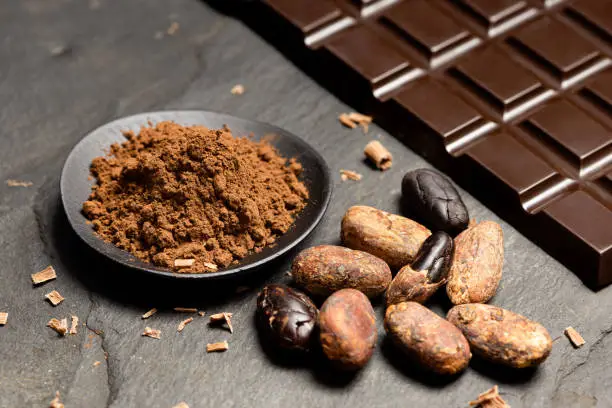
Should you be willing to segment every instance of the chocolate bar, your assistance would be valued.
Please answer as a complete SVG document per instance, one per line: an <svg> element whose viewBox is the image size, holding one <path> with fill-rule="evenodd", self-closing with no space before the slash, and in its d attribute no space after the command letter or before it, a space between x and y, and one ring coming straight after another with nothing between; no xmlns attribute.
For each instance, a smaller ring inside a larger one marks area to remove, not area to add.
<svg viewBox="0 0 612 408"><path fill-rule="evenodd" d="M348 102L375 115L375 120L450 176L572 270L593 289L612 283L612 59L612 0L266 0L256 7L265 8L266 25L287 34L266 36L274 42L292 42L292 47L304 50L297 62Z"/></svg>

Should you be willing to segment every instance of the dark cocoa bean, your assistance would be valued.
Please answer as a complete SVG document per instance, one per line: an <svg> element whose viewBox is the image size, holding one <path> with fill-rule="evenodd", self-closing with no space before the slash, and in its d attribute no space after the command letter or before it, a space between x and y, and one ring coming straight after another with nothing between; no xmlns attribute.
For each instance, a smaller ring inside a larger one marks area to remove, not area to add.
<svg viewBox="0 0 612 408"><path fill-rule="evenodd" d="M426 226L435 230L445 231L453 237L467 228L469 221L469 215L466 207L451 181L443 175L431 169L419 169L407 173L402 180L402 196L407 211Z"/></svg>
<svg viewBox="0 0 612 408"><path fill-rule="evenodd" d="M436 283L446 279L450 269L454 252L454 243L452 238L446 233L442 231L437 231L430 236L423 244L416 256L414 261L411 266L414 271L427 271L427 278L429 282Z"/></svg>
<svg viewBox="0 0 612 408"><path fill-rule="evenodd" d="M303 293L284 285L271 284L264 287L257 298L257 312L263 327L266 331L269 338L282 348L293 350L309 350L313 334L316 328L318 316L318 310L312 301Z"/></svg>
<svg viewBox="0 0 612 408"><path fill-rule="evenodd" d="M440 231L433 234L426 240L416 256L412 265L403 267L394 278L386 292L386 301L388 306L402 302L411 301L423 303L429 299L439 288L445 284L452 261L454 246L452 238L444 232Z"/></svg>
<svg viewBox="0 0 612 408"><path fill-rule="evenodd" d="M332 361L339 369L354 370L362 367L368 362L372 355L377 341L377 331L374 311L367 297L360 291L353 289L343 289L332 294L323 304L319 316L320 338L323 350L328 359Z"/></svg>

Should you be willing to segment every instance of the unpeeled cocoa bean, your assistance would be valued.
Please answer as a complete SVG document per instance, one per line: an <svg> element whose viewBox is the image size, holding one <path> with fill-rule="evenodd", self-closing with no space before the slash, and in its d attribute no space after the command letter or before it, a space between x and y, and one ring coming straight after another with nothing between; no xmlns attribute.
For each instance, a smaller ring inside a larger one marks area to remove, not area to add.
<svg viewBox="0 0 612 408"><path fill-rule="evenodd" d="M386 298L387 306L398 303L408 301L423 303L429 299L438 289L446 283L447 276L452 260L454 250L454 246L452 238L444 232L440 231L434 233L426 240L416 256L415 260L411 265L403 267L395 277L389 286L386 293Z"/></svg>
<svg viewBox="0 0 612 408"><path fill-rule="evenodd" d="M367 297L361 292L354 289L342 289L331 295L323 304L319 316L320 338L323 351L327 357L331 361L339 368L349 370L359 369L367 363L372 355L377 341L377 331L374 311Z"/></svg>
<svg viewBox="0 0 612 408"><path fill-rule="evenodd" d="M384 293L392 279L391 271L388 265L382 260L368 253L338 246L322 245L303 250L294 260L291 271L296 284L315 295L327 296L338 290L346 288L353 288L363 292L369 297L375 297Z"/></svg>
<svg viewBox="0 0 612 408"><path fill-rule="evenodd" d="M455 238L455 251L447 285L447 294L452 303L456 305L470 303L484 303L491 299L495 294L502 276L504 250L503 245L503 233L500 225L491 221L485 221L467 229Z"/></svg>
<svg viewBox="0 0 612 408"><path fill-rule="evenodd" d="M452 375L464 370L467 366L471 358L470 348L466 339L458 329L450 323L425 307L415 302L403 302L388 307L385 316L385 330L392 340L409 358L428 370L439 374Z"/></svg>
<svg viewBox="0 0 612 408"><path fill-rule="evenodd" d="M454 236L467 228L469 221L468 211L459 194L449 179L436 171L429 169L419 169L407 173L402 180L402 198L408 214L415 214L417 220L434 229L444 231Z"/></svg>
<svg viewBox="0 0 612 408"><path fill-rule="evenodd" d="M472 351L486 360L516 368L524 368L539 365L548 357L552 348L552 340L549 333L543 326L516 313L495 306L482 304L466 304L455 306L449 311L447 316L448 320L462 331L470 344Z"/></svg>
<svg viewBox="0 0 612 408"><path fill-rule="evenodd" d="M343 218L341 228L341 236L343 244L350 248L367 252L385 260L393 270L397 270L411 263L425 240L432 234L429 230L415 221L368 206L353 206L347 210Z"/></svg>
<svg viewBox="0 0 612 408"><path fill-rule="evenodd" d="M318 310L312 301L303 293L284 285L271 284L264 287L257 298L257 312L263 327L266 331L269 338L279 346L286 349L306 351L311 347L312 335L315 331L318 318Z"/></svg>

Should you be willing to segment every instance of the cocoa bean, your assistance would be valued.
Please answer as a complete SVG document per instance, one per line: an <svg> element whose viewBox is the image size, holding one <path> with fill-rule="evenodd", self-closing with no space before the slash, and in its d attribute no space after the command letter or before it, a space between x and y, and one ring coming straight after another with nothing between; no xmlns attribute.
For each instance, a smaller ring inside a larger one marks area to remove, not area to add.
<svg viewBox="0 0 612 408"><path fill-rule="evenodd" d="M419 251L412 265L403 267L395 277L389 286L386 293L386 302L388 306L402 302L411 301L422 303L426 302L438 289L446 283L446 277L448 273L452 259L454 247L452 238L444 232L439 231L433 234L427 239Z"/></svg>
<svg viewBox="0 0 612 408"><path fill-rule="evenodd" d="M341 236L343 244L350 248L367 252L384 260L395 271L412 262L422 244L431 234L428 229L412 220L371 207L363 206L355 206L348 209L343 218L341 228Z"/></svg>
<svg viewBox="0 0 612 408"><path fill-rule="evenodd" d="M414 214L415 218L432 229L444 231L454 236L467 228L469 221L469 215L466 207L451 181L445 176L431 169L419 169L407 173L402 180L402 197L407 213Z"/></svg>
<svg viewBox="0 0 612 408"><path fill-rule="evenodd" d="M457 305L449 311L447 316L448 320L462 331L470 344L472 351L483 358L492 362L509 366L515 368L524 368L539 365L548 357L552 348L552 340L547 330L541 325L518 314L492 305L476 304Z"/></svg>
<svg viewBox="0 0 612 408"><path fill-rule="evenodd" d="M323 351L329 360L341 369L352 370L358 369L364 366L372 356L377 340L377 332L374 311L367 297L361 292L354 289L342 289L331 295L323 304L319 316L320 338Z"/></svg>
<svg viewBox="0 0 612 408"><path fill-rule="evenodd" d="M447 294L453 304L484 303L491 299L495 294L502 276L503 262L503 233L500 225L491 221L484 221L464 231L455 238L455 252L447 283Z"/></svg>
<svg viewBox="0 0 612 408"><path fill-rule="evenodd" d="M382 294L386 289L391 281L392 275L388 265L382 260L368 253L338 246L322 245L303 250L294 260L291 271L297 285L316 295L327 296L338 290L346 288L354 288L364 293L369 297L375 297Z"/></svg>
<svg viewBox="0 0 612 408"><path fill-rule="evenodd" d="M312 301L303 293L284 285L271 284L264 287L257 298L257 312L268 337L282 348L293 350L307 350L311 347L312 335L316 328L318 316L318 310Z"/></svg>
<svg viewBox="0 0 612 408"><path fill-rule="evenodd" d="M403 302L388 307L385 316L385 330L392 340L410 359L429 371L440 374L452 375L464 370L467 366L471 358L470 348L466 339L459 330L450 323L425 307L415 302Z"/></svg>

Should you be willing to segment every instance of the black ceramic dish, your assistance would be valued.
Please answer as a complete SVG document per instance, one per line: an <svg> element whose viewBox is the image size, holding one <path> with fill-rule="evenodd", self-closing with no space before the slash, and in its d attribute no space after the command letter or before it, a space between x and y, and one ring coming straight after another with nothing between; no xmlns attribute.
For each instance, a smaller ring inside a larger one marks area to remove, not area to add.
<svg viewBox="0 0 612 408"><path fill-rule="evenodd" d="M228 277L236 277L254 269L284 254L308 236L322 219L331 197L331 180L329 168L322 157L308 144L300 138L275 126L218 113L203 111L168 111L145 113L116 120L91 132L75 146L65 162L61 178L61 193L64 209L70 223L77 234L94 250L123 265L148 273L180 279L214 279ZM106 155L111 144L126 141L121 131L132 130L137 132L149 122L155 123L169 120L184 125L201 125L211 128L220 128L224 125L229 126L234 136L245 136L253 133L256 140L266 135L271 144L277 148L283 156L297 158L304 168L301 178L310 191L310 197L306 207L298 216L294 224L287 233L278 238L275 246L266 248L262 252L251 254L241 260L239 264L212 273L190 274L178 274L166 269L142 261L98 237L81 212L82 204L88 197L95 180L89 179L89 167L95 157Z"/></svg>

